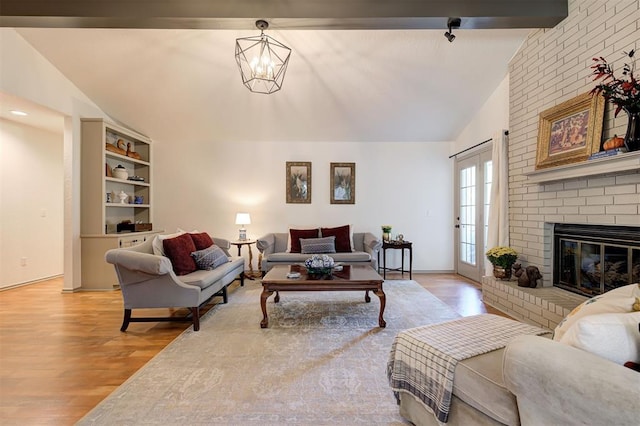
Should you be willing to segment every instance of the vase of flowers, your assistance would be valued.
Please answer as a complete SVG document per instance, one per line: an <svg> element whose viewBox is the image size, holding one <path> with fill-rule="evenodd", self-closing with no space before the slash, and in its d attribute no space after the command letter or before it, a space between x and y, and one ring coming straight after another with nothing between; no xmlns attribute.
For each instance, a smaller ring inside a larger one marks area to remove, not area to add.
<svg viewBox="0 0 640 426"><path fill-rule="evenodd" d="M622 110L626 112L628 117L628 124L626 134L624 140L624 144L628 151L635 151L640 149L640 81L636 80L634 75L635 69L635 58L634 60L635 49L628 52L624 52L629 59L629 63L624 63L621 76L616 76L612 67L604 57L592 58L595 63L592 67L593 81L600 81L598 85L592 89L591 94L596 95L602 94L605 99L616 106L614 117Z"/></svg>
<svg viewBox="0 0 640 426"><path fill-rule="evenodd" d="M383 225L381 226L382 232L382 237L383 241L391 241L391 234L392 226L388 225Z"/></svg>
<svg viewBox="0 0 640 426"><path fill-rule="evenodd" d="M493 266L493 273L494 277L504 280L508 280L511 278L512 268L513 265L517 259L517 252L512 248L503 246L499 246L490 249L486 252L486 256Z"/></svg>
<svg viewBox="0 0 640 426"><path fill-rule="evenodd" d="M314 255L310 258L305 260L304 264L307 269L307 272L310 277L321 278L329 278L335 265L334 259L332 257L325 255Z"/></svg>

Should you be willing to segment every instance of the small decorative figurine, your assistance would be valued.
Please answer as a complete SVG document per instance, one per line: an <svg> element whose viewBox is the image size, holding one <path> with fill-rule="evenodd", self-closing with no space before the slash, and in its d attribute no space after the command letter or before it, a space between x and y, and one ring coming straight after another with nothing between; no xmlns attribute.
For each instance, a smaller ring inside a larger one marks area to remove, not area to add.
<svg viewBox="0 0 640 426"><path fill-rule="evenodd" d="M543 278L539 270L536 266L527 266L526 268L522 268L521 264L517 263L513 265L514 274L518 280L518 286L522 287L526 287L537 288L537 281Z"/></svg>
<svg viewBox="0 0 640 426"><path fill-rule="evenodd" d="M118 198L120 199L120 203L123 204L127 204L127 201L129 197L124 191L120 191L119 195L118 193Z"/></svg>

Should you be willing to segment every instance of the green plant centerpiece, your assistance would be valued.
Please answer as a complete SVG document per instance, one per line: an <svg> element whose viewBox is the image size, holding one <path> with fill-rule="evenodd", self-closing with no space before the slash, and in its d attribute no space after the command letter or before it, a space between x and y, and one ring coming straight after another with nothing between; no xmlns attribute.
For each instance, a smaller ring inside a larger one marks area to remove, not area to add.
<svg viewBox="0 0 640 426"><path fill-rule="evenodd" d="M504 246L499 246L489 249L486 253L487 259L493 264L494 268L493 273L496 278L507 280L511 279L512 267L515 262L516 262L518 254L513 248Z"/></svg>

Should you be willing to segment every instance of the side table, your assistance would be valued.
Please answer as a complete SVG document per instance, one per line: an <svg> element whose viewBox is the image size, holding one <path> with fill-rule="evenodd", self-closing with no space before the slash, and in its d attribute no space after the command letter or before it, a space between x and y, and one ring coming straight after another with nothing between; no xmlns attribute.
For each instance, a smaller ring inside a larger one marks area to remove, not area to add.
<svg viewBox="0 0 640 426"><path fill-rule="evenodd" d="M405 272L409 272L409 278L412 279L412 243L408 241L383 241L382 248L382 265L380 262L380 252L378 252L378 272L381 268L383 272L383 278L386 279L386 271L397 271L401 272L403 277ZM401 258L402 260L401 267L397 268L387 268L386 263L386 250L388 249L401 250ZM409 269L407 270L404 269L404 265L405 249L409 251Z"/></svg>
<svg viewBox="0 0 640 426"><path fill-rule="evenodd" d="M236 246L238 251L238 256L242 256L241 252L242 246L247 246L249 251L249 274L245 274L245 277L252 281L254 279L256 274L255 275L252 265L253 256L252 252L251 245L256 243L256 240L251 240L238 240L230 241L230 244Z"/></svg>

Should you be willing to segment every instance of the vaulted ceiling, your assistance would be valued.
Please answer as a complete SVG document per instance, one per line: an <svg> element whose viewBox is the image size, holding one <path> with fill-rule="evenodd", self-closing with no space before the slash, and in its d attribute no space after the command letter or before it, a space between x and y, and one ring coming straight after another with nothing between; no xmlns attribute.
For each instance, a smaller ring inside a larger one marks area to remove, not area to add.
<svg viewBox="0 0 640 426"><path fill-rule="evenodd" d="M45 10L40 17L23 9L20 16L8 6L35 2L4 0L0 4L2 26L16 26L20 34L110 116L157 140L178 143L182 140L210 142L277 141L453 141L507 74L507 64L532 28L555 25L501 16L492 9L506 1L470 2L458 1L393 2L352 0L341 2L234 2L273 8L249 18L251 11L223 9L232 1L151 1L174 6L161 9L171 16L149 18L135 9L128 18L107 13L99 18L86 11L73 19ZM275 16L267 33L293 50L282 90L270 95L252 94L242 85L234 57L234 39L260 33L252 25L254 19ZM443 6L484 3L494 17L450 12L463 18L463 23L452 44L443 36L447 18ZM405 15L418 4L429 4L441 16ZM553 6L563 2L544 0L549 12L546 21L563 19ZM523 7L538 3L527 15L542 15L540 1L510 1ZM176 8L178 4L204 5L220 7L212 11ZM301 11L295 4L308 6L305 17L286 15ZM313 4L334 5L318 12ZM62 5L87 3L63 1L50 3ZM110 0L117 5L138 3ZM288 3L289 7L277 10L272 7ZM392 13L382 16L383 5ZM94 28L47 28L72 26ZM361 8L354 13L348 5Z"/></svg>

